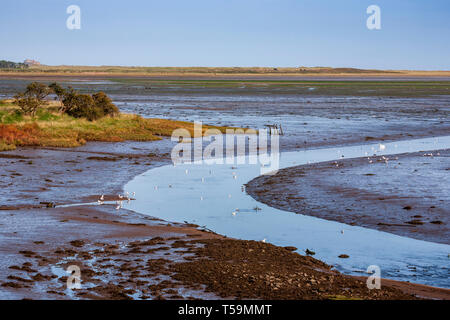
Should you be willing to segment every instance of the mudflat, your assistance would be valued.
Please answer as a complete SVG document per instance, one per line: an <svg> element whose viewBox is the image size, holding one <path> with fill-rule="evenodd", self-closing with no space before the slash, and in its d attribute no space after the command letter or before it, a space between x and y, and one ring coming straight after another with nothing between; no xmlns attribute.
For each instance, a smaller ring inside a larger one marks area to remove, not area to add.
<svg viewBox="0 0 450 320"><path fill-rule="evenodd" d="M137 175L156 166L169 164L172 145L168 139L151 142L88 143L84 146L70 149L28 147L0 153L1 184L0 223L0 250L4 258L0 262L0 298L112 299L249 298L282 299L407 299L426 298L449 299L449 290L387 280L382 282L382 290L369 291L363 278L342 275L316 259L292 252L295 248L283 248L260 242L228 239L193 225L172 223L122 209L117 210L114 202L123 191L123 185ZM448 134L446 115L448 105L443 97L411 98L408 85L398 98L387 98L376 95L362 98L345 96L346 90L355 91L353 86L344 90L341 100L336 103L335 90L332 85L321 87L309 83L285 87L278 84L261 89L258 85L247 87L237 83L206 87L203 83L171 85L165 82L149 83L136 79L115 80L97 83L100 89L112 94L116 103L127 112L191 121L200 116L213 125L264 127L266 117L275 117L282 124L287 134L281 138L281 151L289 150L385 141ZM418 200L404 205L413 207L408 212L433 206L436 214L422 219L424 224L407 224L418 230L427 229L410 236L429 236L438 229L448 225L440 206ZM74 264L81 268L83 290L71 291L66 289L67 267ZM357 159L339 162L350 176L358 176L358 169L369 174L364 164L357 166ZM8 80L0 84L6 97L24 86L24 81ZM414 167L416 162L431 160L421 155L399 156L406 168ZM433 156L434 163L428 170L440 172L439 156ZM303 94L309 88L322 91L323 95ZM90 80L74 85L82 89L92 85ZM95 205L102 193L106 201L105 205ZM324 164L323 173L336 164ZM284 185L282 176L277 184L281 189ZM409 221L410 216L402 216L402 223ZM264 181L259 181L257 188L264 187ZM359 96L368 88L359 88ZM409 169L401 169L395 172L406 173ZM441 150L441 155L447 155L449 151ZM396 228L392 220L388 228ZM374 117L367 121L368 112ZM384 165L375 158L376 165ZM442 223L431 223L431 218ZM368 223L368 227L381 228ZM335 177L336 166L331 171Z"/></svg>
<svg viewBox="0 0 450 320"><path fill-rule="evenodd" d="M117 210L114 204L57 207L63 204L95 202L103 192L106 201L116 199L124 181L150 167L168 163L165 141L142 143L92 143L80 148L63 150L27 148L1 154L0 161L4 178L12 179L7 188L2 188L2 197L10 199L0 212L2 258L0 277L2 298L107 299L255 298L274 299L413 299L414 285L408 284L399 289L386 285L380 290L368 290L364 279L344 276L318 260L292 252L295 248L283 248L260 242L228 239L192 225L176 224L137 214L123 209ZM82 277L82 290L66 290L67 275L64 271L71 265L79 266ZM448 298L448 291L430 288L421 298ZM47 202L54 202L57 208L47 208ZM104 158L116 158L106 162Z"/></svg>

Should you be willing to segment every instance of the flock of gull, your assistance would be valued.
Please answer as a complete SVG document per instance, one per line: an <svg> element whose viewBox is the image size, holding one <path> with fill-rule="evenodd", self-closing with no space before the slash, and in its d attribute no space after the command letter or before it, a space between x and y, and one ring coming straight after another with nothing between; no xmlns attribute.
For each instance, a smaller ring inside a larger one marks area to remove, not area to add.
<svg viewBox="0 0 450 320"><path fill-rule="evenodd" d="M118 196L119 200L116 201L116 210L120 210L123 206L123 201L127 201L128 203L133 199L130 197L135 197L135 191L130 195L127 191L124 196L120 194ZM101 194L101 196L98 200L98 205L103 205L105 201L105 196ZM387 164L390 159L382 155L377 161L383 161ZM237 216L241 209L237 208L231 212L231 216ZM384 151L386 148L386 146L382 144L379 144L379 151ZM366 151L367 160L371 165L374 161L368 155ZM237 175L234 170L232 173L233 180L237 180ZM435 156L431 153L427 153L422 156L432 157ZM257 212L262 209L256 206L253 210ZM241 191L245 193L245 186L241 186ZM186 169L184 174L188 175L190 170ZM204 183L206 178L202 177L200 182ZM339 167L338 161L333 163L338 167ZM204 200L203 196L200 196L200 200L203 201ZM154 189L158 191L158 186L155 186ZM398 156L392 159L394 160L398 160ZM232 198L231 194L228 194L228 198ZM266 238L264 238L262 242L266 243ZM171 183L167 187L172 188ZM344 234L344 230L341 230L341 234ZM210 169L209 174L212 174L212 171ZM233 170L238 168L232 167ZM439 156L439 152L435 155ZM344 158L344 155L341 156ZM373 155L376 156L376 154Z"/></svg>
<svg viewBox="0 0 450 320"><path fill-rule="evenodd" d="M123 209L123 201L127 201L129 204L132 199L132 197L135 197L136 193L134 192L132 192L131 197L129 192L127 192L126 191L125 196L120 194L118 195L118 199L120 199L115 202L116 206L115 209L119 211L122 207ZM103 193L98 200L97 199L97 203L102 206L105 202L105 196Z"/></svg>

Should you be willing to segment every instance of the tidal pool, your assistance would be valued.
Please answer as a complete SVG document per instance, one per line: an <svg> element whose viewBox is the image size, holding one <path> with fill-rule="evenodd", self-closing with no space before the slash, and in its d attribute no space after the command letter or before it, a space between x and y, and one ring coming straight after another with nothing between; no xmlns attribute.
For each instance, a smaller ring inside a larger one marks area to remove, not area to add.
<svg viewBox="0 0 450 320"><path fill-rule="evenodd" d="M380 266L382 277L450 288L450 246L403 237L370 229L344 224L280 210L265 205L256 201L245 192L244 184L261 174L265 169L259 164L248 164L251 156L245 156L245 164L209 164L198 162L169 165L152 169L136 177L125 186L125 192L136 192L136 200L124 205L127 209L169 221L193 223L223 235L239 239L264 241L283 246L295 246L301 254L306 248L317 253L314 257L334 266L340 271L347 274L364 274L370 265ZM409 140L381 144L374 144L280 153L280 169L303 164L370 156L374 154L378 156L450 148L450 136ZM350 255L348 259L337 258L342 254Z"/></svg>

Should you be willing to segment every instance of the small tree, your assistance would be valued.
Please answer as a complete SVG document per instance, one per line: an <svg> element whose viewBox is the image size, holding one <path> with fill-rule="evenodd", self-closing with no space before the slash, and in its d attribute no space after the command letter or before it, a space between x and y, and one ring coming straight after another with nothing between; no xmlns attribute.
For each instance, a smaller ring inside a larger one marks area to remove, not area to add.
<svg viewBox="0 0 450 320"><path fill-rule="evenodd" d="M27 96L31 96L34 97L40 101L42 101L51 93L51 89L46 85L42 83L37 82L33 82L28 85L24 94Z"/></svg>
<svg viewBox="0 0 450 320"><path fill-rule="evenodd" d="M59 113L64 113L66 110L66 108L64 104L63 105L63 101L67 93L67 91L61 86L57 83L55 82L51 84L50 83L49 87L52 91L57 97L57 98L60 103ZM68 88L71 89L71 87Z"/></svg>
<svg viewBox="0 0 450 320"><path fill-rule="evenodd" d="M24 114L33 116L34 117L38 108L46 104L47 103L44 99L51 93L51 89L46 85L42 83L36 82L32 82L26 88L25 92L17 94L15 97L16 102L19 106Z"/></svg>
<svg viewBox="0 0 450 320"><path fill-rule="evenodd" d="M17 105L21 108L22 113L26 115L31 115L33 118L35 115L37 110L41 104L41 101L40 101L34 97L24 96L23 94L19 94L15 96L16 101L15 101Z"/></svg>
<svg viewBox="0 0 450 320"><path fill-rule="evenodd" d="M67 112L72 108L76 106L78 93L71 87L69 87L67 91L66 89L64 96L63 97L62 103L64 107L64 112Z"/></svg>

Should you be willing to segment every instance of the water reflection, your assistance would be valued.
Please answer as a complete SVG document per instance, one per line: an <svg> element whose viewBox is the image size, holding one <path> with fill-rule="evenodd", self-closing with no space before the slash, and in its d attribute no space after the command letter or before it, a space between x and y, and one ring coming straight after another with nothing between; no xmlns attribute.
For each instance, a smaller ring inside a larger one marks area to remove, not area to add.
<svg viewBox="0 0 450 320"><path fill-rule="evenodd" d="M398 279L444 287L450 287L449 273L449 260L450 246L407 238L383 232L287 212L272 208L258 202L243 192L243 185L260 174L260 165L212 165L187 163L175 166L166 166L152 169L134 179L125 186L125 191L136 192L136 200L125 207L141 213L176 222L186 221L200 225L224 235L235 238L270 242L277 245L288 246L296 246L301 251L308 248L316 252L315 257L335 266L339 270L349 274L363 272L370 265L377 265L381 267L382 277ZM381 147L377 144L281 153L280 168L284 168L309 163L338 160L344 158L353 158L376 154L380 156L410 152L444 149L450 147L450 136L386 143ZM340 254L349 254L349 259L338 259Z"/></svg>

